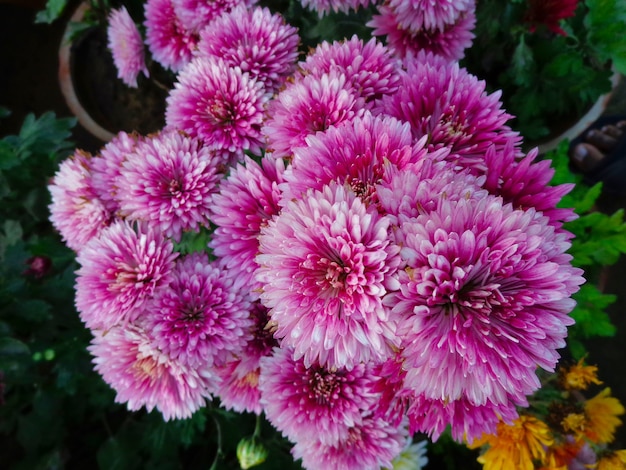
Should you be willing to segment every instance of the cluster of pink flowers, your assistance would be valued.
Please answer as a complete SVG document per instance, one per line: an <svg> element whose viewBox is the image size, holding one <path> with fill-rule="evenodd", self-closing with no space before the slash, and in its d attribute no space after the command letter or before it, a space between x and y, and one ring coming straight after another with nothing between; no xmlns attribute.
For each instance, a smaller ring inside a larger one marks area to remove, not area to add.
<svg viewBox="0 0 626 470"><path fill-rule="evenodd" d="M454 438L472 440L494 429L500 418L510 423L540 385L535 369L554 370L566 337L575 293L583 282L582 271L571 266L570 239L562 224L574 218L574 211L556 206L571 186L549 186L553 170L532 151L525 154L496 93L488 94L483 83L456 63L464 38L441 54L408 37L324 42L297 61L298 34L277 14L255 6L173 0L147 0L148 44L179 73L167 102L166 127L148 137L122 132L94 156L80 150L63 162L51 185L51 220L77 256L76 307L94 337L90 348L96 369L130 409L158 409L166 419L186 418L216 396L226 409L262 414L293 444L293 456L309 469L390 469L417 431L436 439L449 425ZM474 2L397 1L382 5L374 34L384 33L392 18L402 18L395 32L430 31L456 41L451 31L472 20ZM322 1L320 11L337 6ZM196 16L181 13L196 7Z"/></svg>

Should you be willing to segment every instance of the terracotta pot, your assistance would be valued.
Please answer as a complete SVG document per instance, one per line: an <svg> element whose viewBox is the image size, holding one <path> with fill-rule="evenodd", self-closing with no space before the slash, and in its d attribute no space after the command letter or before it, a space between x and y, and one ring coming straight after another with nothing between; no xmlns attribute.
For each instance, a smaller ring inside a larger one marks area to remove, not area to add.
<svg viewBox="0 0 626 470"><path fill-rule="evenodd" d="M71 52L72 52L72 43L69 38L69 24L64 33L59 50L59 81L62 92L66 102L71 111L77 118L79 123L89 132L101 140L107 142L113 138L114 134L103 127L92 118L90 113L84 108L77 96L73 80ZM89 9L88 5L83 3L76 10L70 19L70 22L78 22L82 20L86 11Z"/></svg>
<svg viewBox="0 0 626 470"><path fill-rule="evenodd" d="M76 41L70 41L70 23L81 21L89 7L87 3L82 3L75 11L69 21L59 49L59 67L58 76L61 90L68 106L79 122L88 132L104 142L108 142L120 131L130 132L135 131L143 135L160 130L164 126L165 104L169 89L141 75L138 79L139 88L127 87L117 76L117 71L107 44L106 30L101 27L94 27L82 33ZM151 71L152 76L158 74L159 70Z"/></svg>

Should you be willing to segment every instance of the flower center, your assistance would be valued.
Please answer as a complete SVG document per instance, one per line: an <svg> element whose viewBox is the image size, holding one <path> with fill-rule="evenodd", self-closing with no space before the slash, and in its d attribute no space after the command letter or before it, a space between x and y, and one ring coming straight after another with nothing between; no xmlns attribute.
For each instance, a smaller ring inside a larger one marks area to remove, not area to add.
<svg viewBox="0 0 626 470"><path fill-rule="evenodd" d="M326 405L337 399L339 395L341 383L341 379L335 373L329 372L320 368L309 370L309 390L311 390L312 399L313 399L319 404Z"/></svg>

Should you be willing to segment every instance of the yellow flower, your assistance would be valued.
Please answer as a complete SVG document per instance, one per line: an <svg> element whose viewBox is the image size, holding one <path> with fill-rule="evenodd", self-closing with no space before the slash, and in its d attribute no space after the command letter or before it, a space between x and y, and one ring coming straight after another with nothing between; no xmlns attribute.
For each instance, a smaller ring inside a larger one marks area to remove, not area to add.
<svg viewBox="0 0 626 470"><path fill-rule="evenodd" d="M582 434L585 428L586 420L586 416L582 413L570 413L560 422L563 430L574 433L578 436Z"/></svg>
<svg viewBox="0 0 626 470"><path fill-rule="evenodd" d="M624 414L625 410L619 400L609 395L611 392L610 388L606 388L594 397L586 401L584 405L584 410L587 421L584 431L584 435L591 441L596 444L609 443L613 441L616 428L623 423L617 416Z"/></svg>
<svg viewBox="0 0 626 470"><path fill-rule="evenodd" d="M469 447L476 448L488 443L489 447L478 459L484 470L534 470L534 460L541 461L545 458L545 448L553 444L553 438L547 425L534 417L522 415L510 425L503 423L498 424L495 435L485 435L474 443Z"/></svg>
<svg viewBox="0 0 626 470"><path fill-rule="evenodd" d="M617 450L609 453L601 457L597 462L596 470L626 470L626 450Z"/></svg>
<svg viewBox="0 0 626 470"><path fill-rule="evenodd" d="M562 374L562 381L564 388L570 390L574 389L579 390L585 390L591 383L596 384L601 384L602 382L597 377L597 373L598 369L597 366L585 365L583 364L584 358L576 364L566 369Z"/></svg>

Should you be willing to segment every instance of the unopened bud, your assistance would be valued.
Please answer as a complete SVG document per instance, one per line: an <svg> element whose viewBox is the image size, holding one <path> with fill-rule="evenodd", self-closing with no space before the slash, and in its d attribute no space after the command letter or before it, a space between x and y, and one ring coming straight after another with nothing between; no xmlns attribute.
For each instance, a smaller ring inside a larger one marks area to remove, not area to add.
<svg viewBox="0 0 626 470"><path fill-rule="evenodd" d="M268 455L268 452L262 444L253 438L243 438L238 444L236 452L240 467L245 470L263 463L266 459Z"/></svg>

